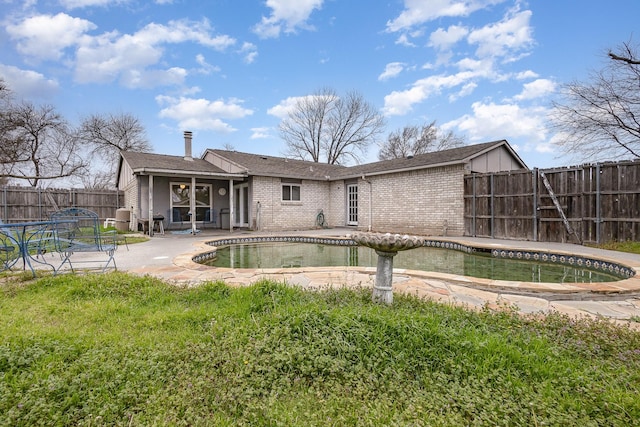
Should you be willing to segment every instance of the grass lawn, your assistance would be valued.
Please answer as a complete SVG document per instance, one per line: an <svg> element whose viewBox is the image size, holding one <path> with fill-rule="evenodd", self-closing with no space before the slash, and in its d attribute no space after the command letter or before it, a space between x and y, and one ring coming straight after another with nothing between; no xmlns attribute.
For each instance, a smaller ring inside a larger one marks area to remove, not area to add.
<svg viewBox="0 0 640 427"><path fill-rule="evenodd" d="M231 288L219 282L188 289L171 286L155 279L118 273L96 275L47 277L31 282L0 281L0 425L23 426L48 425L125 425L221 425L346 426L416 425L435 426L500 425L625 426L640 425L640 333L602 321L573 320L557 314L541 318L520 316L509 310L475 312L397 294L391 308L371 303L369 290L339 290L308 292L267 281L245 288Z"/></svg>
<svg viewBox="0 0 640 427"><path fill-rule="evenodd" d="M640 241L633 241L617 242L613 241L613 242L606 243L601 245L593 245L596 247L603 249L632 253L636 254L640 254Z"/></svg>

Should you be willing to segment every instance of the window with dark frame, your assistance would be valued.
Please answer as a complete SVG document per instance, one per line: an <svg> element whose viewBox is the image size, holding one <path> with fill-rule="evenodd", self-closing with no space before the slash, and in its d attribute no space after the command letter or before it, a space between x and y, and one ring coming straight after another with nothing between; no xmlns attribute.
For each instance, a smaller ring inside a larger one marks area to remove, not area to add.
<svg viewBox="0 0 640 427"><path fill-rule="evenodd" d="M301 201L301 184L299 180L295 181L291 180L282 180L282 201Z"/></svg>

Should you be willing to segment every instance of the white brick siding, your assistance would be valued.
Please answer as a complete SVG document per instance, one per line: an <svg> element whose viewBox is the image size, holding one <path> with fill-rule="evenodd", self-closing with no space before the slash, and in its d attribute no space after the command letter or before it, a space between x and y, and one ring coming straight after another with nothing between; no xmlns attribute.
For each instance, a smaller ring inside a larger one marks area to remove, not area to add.
<svg viewBox="0 0 640 427"><path fill-rule="evenodd" d="M359 214L358 229L368 230L370 225L372 231L406 233L426 235L441 235L445 234L453 236L461 236L464 232L464 211L463 182L464 170L462 165L427 169L416 171L367 177L365 181L359 180ZM369 184L371 187L371 196L374 202L370 204ZM369 212L372 218L369 222Z"/></svg>
<svg viewBox="0 0 640 427"><path fill-rule="evenodd" d="M282 201L282 183L280 178L262 177L252 177L253 190L251 196L251 213L252 217L251 224L256 224L256 228L266 231L289 230L309 229L315 227L317 214L321 209L324 211L326 220L331 222L331 216L327 213L332 211L329 194L331 185L327 182L302 180L300 184L301 201ZM260 218L258 224L257 213L257 205L260 201Z"/></svg>

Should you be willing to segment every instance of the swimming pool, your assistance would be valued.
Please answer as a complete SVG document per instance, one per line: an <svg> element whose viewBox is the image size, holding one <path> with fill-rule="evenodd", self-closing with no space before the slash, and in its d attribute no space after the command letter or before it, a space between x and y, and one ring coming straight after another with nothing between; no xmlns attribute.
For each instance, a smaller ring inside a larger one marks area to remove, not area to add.
<svg viewBox="0 0 640 427"><path fill-rule="evenodd" d="M424 247L401 252L394 259L394 269L400 269L428 271L496 280L555 283L579 283L612 282L631 277L635 274L633 269L614 263L580 256L536 251L487 249L473 247L453 242L433 240L427 240ZM293 236L289 237L259 237L223 239L207 242L217 249L194 257L194 261L215 267L260 269L322 267L374 267L378 258L373 250L357 245L349 238L324 238Z"/></svg>

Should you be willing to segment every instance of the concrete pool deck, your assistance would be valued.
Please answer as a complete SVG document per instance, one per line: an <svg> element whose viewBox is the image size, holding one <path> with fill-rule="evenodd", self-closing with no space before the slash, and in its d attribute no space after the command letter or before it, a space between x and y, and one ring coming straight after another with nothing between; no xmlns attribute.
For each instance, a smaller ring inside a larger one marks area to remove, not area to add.
<svg viewBox="0 0 640 427"><path fill-rule="evenodd" d="M574 316L604 317L618 321L633 320L632 325L640 327L640 274L618 282L585 284L580 283L554 284L499 281L431 272L421 272L396 269L393 276L394 291L412 294L446 303L462 305L475 309L486 307L497 309L508 306L516 307L521 313L542 313L559 312ZM191 261L195 255L213 250L205 243L216 239L269 236L324 236L341 237L356 231L348 228L337 228L276 233L268 233L240 230L231 233L218 230L207 230L194 236L189 234L156 234L149 241L130 245L128 250L121 246L115 255L118 269L136 274L154 276L173 283L196 284L205 281L222 280L230 285L245 286L265 278L281 281L308 289L319 289L331 286L359 286L371 288L375 279L375 268L341 267L263 269L225 269L205 266ZM444 237L433 236L432 239L453 241L477 247L505 249L522 249L576 255L616 262L640 271L640 255L603 250L572 244L504 240L462 237Z"/></svg>

